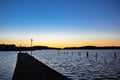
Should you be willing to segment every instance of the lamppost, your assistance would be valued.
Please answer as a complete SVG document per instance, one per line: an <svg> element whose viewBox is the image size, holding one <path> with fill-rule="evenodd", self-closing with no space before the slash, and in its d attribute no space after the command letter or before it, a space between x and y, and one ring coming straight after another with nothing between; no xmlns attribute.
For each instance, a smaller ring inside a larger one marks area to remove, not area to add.
<svg viewBox="0 0 120 80"><path fill-rule="evenodd" d="M31 57L32 55L32 45L33 39L31 39Z"/></svg>

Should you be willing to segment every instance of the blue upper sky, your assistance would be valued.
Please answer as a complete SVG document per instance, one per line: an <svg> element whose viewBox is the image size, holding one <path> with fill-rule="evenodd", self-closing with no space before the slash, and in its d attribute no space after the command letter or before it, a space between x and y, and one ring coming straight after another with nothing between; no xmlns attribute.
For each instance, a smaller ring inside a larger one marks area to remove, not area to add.
<svg viewBox="0 0 120 80"><path fill-rule="evenodd" d="M9 36L4 34L9 33L18 34L16 33L22 34L24 31L24 33L28 33L35 34L40 32L41 35L42 33L49 34L62 34L60 33L67 34L73 34L77 35L82 34L100 34L107 34L105 35L111 34L111 36L116 36L117 39L120 39L120 37L117 35L120 34L120 0L0 0L0 33L3 33L5 37Z"/></svg>

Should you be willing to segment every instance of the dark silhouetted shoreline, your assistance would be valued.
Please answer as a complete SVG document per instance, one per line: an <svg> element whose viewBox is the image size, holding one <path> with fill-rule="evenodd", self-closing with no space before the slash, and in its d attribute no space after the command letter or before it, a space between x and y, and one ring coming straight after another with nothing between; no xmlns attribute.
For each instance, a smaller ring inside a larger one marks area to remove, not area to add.
<svg viewBox="0 0 120 80"><path fill-rule="evenodd" d="M63 49L92 49L90 50L99 49L120 49L120 46L105 46L101 47L91 46L84 46L82 47L66 47Z"/></svg>
<svg viewBox="0 0 120 80"><path fill-rule="evenodd" d="M26 47L19 47L14 44L0 44L0 51L20 51L18 50L24 51L37 50L46 50L50 49L54 50L53 49L58 50L62 50L66 49L64 50L69 49L67 50L73 49L77 50L78 49L85 50L83 49L88 49L92 50L97 49L120 49L120 46L104 46L102 47L90 46L76 47L70 47L60 48L50 47L44 46L40 46Z"/></svg>
<svg viewBox="0 0 120 80"><path fill-rule="evenodd" d="M37 50L39 50L43 49L41 50L52 49L56 49L57 50L62 48L57 48L44 46L40 46L26 47L21 47L23 46L19 47L14 44L0 44L0 51L21 51L19 50L24 51Z"/></svg>

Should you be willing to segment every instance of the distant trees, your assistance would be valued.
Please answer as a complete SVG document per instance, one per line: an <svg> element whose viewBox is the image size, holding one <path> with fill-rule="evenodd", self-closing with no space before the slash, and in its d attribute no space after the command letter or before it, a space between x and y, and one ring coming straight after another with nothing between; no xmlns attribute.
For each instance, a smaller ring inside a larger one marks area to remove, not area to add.
<svg viewBox="0 0 120 80"><path fill-rule="evenodd" d="M0 51L17 51L22 50L20 51L31 50L39 50L43 49L41 50L50 49L59 49L59 50L62 48L57 48L44 46L39 46L25 47L18 47L14 44L0 44ZM67 47L62 49L92 49L90 50L99 49L120 49L120 46L107 46L103 47L89 46L85 46L81 47Z"/></svg>
<svg viewBox="0 0 120 80"><path fill-rule="evenodd" d="M31 50L35 50L48 49L59 49L61 48L56 48L44 46L40 46L26 47L17 47L16 45L12 44L0 44L0 51L20 51L18 50L24 51Z"/></svg>
<svg viewBox="0 0 120 80"><path fill-rule="evenodd" d="M0 44L0 51L12 51L17 50L16 45L12 44L8 45L9 44Z"/></svg>
<svg viewBox="0 0 120 80"><path fill-rule="evenodd" d="M92 50L97 49L120 49L120 46L105 46L101 47L91 46L84 46L80 47L67 47L63 49L92 49L90 50L94 49Z"/></svg>

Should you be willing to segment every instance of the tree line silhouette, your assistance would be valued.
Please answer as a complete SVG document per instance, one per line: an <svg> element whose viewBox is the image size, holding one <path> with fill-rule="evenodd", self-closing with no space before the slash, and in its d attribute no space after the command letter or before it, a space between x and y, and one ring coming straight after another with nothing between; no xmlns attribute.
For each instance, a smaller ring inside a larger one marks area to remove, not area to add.
<svg viewBox="0 0 120 80"><path fill-rule="evenodd" d="M0 44L0 51L20 51L18 50L24 51L35 50L48 49L59 49L61 48L56 48L44 46L38 46L26 47L22 47L24 46L19 47L14 44Z"/></svg>
<svg viewBox="0 0 120 80"><path fill-rule="evenodd" d="M25 47L21 47L23 46L19 47L14 44L0 44L0 51L17 51L22 50L20 51L34 50L38 50L45 49L43 50L48 49L58 49L56 50L66 49L70 50L71 49L92 49L90 50L99 49L120 49L120 46L106 46L102 47L90 46L76 47L71 47L59 48L51 47L43 46L39 46Z"/></svg>

